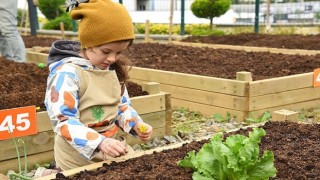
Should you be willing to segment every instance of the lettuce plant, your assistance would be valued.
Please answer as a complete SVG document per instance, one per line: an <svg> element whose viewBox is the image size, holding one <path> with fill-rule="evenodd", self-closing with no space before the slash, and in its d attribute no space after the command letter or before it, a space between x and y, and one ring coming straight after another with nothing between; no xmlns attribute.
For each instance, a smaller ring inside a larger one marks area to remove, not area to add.
<svg viewBox="0 0 320 180"><path fill-rule="evenodd" d="M259 144L262 137L266 135L265 129L260 128L253 128L248 137L241 135L230 135L223 143L222 135L221 133L215 135L211 138L209 143L203 145L197 154L195 151L190 151L184 159L178 162L179 167L191 168L194 172L192 178L195 180L207 180L211 179L224 180L258 180L269 179L269 177L275 177L277 171L274 165L274 154L270 151L264 151L261 157L259 154Z"/></svg>

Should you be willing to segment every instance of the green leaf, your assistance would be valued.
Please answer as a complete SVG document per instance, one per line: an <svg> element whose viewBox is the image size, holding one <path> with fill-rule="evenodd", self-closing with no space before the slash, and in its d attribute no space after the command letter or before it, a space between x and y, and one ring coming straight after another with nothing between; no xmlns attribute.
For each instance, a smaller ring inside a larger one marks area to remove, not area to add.
<svg viewBox="0 0 320 180"><path fill-rule="evenodd" d="M270 151L265 151L262 156L260 160L259 160L248 170L249 180L258 180L269 179L269 177L276 177L277 170L276 169L273 162L274 160L274 156L272 152Z"/></svg>
<svg viewBox="0 0 320 180"><path fill-rule="evenodd" d="M196 151L190 151L184 159L178 162L178 165L182 167L188 168L192 168L193 170L197 170L199 166L197 161L196 160L195 155L196 157L195 152Z"/></svg>

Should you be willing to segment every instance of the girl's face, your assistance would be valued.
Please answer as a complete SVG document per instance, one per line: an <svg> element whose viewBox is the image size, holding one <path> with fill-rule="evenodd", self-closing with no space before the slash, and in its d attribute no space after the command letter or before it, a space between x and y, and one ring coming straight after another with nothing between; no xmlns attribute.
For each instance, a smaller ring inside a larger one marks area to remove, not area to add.
<svg viewBox="0 0 320 180"><path fill-rule="evenodd" d="M113 42L109 43L99 46L91 48L84 53L85 57L86 58L95 66L100 69L103 70L107 69L110 65L116 62L121 54L127 47L129 43L128 41L120 41L116 42Z"/></svg>

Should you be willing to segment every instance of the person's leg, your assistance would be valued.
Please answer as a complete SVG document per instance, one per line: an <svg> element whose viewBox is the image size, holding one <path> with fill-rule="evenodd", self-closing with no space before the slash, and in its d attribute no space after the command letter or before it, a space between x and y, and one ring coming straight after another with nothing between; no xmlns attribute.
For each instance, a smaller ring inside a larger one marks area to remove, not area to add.
<svg viewBox="0 0 320 180"><path fill-rule="evenodd" d="M10 53L10 54L7 55L7 58L13 60L21 62L25 62L26 54L25 45L22 38L18 32L19 31L14 31L10 33L9 33L7 37L7 48Z"/></svg>
<svg viewBox="0 0 320 180"><path fill-rule="evenodd" d="M14 60L20 62L25 62L26 54L25 46L22 38L18 32L17 30L12 30L10 31L3 31L1 32L0 41L0 52L2 56L9 60Z"/></svg>
<svg viewBox="0 0 320 180"><path fill-rule="evenodd" d="M0 33L0 56L6 57L7 42L6 38L2 35L1 30Z"/></svg>

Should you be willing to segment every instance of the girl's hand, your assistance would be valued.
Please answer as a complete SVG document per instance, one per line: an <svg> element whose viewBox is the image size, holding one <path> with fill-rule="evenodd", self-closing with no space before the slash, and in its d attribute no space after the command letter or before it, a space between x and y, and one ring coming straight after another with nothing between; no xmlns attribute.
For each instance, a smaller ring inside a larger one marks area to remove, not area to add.
<svg viewBox="0 0 320 180"><path fill-rule="evenodd" d="M133 127L134 131L138 134L139 139L140 139L145 142L146 141L148 141L151 137L151 135L153 131L152 125L151 127L149 124L141 122L137 122L137 124Z"/></svg>
<svg viewBox="0 0 320 180"><path fill-rule="evenodd" d="M124 144L123 144L119 141L115 139L111 138L105 138L99 145L98 147L104 156L105 154L115 158L126 154L127 150Z"/></svg>

